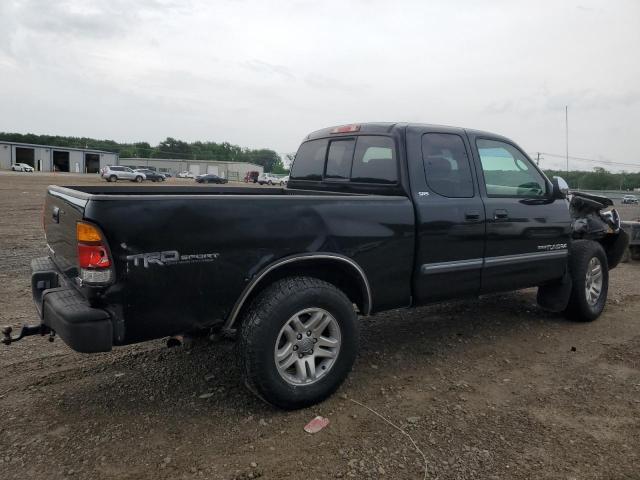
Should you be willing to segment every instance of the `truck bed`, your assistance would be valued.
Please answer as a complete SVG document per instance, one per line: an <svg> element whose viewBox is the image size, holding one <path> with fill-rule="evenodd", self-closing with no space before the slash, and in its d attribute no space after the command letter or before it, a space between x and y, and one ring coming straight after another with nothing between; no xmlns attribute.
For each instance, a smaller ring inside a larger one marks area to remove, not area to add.
<svg viewBox="0 0 640 480"><path fill-rule="evenodd" d="M236 301L253 278L274 262L293 256L331 254L351 259L365 271L375 300L370 311L408 305L411 297L409 281L388 282L389 276L410 280L413 271L414 237L414 213L412 201L405 196L325 192L278 188L189 186L106 186L49 186L45 205L44 224L51 257L59 269L93 305L108 309L115 305L120 311L114 313L114 344L125 344L210 326L228 318ZM113 260L115 279L112 285L98 288L77 285L75 225L78 221L87 221L99 227L107 241ZM162 255L168 252L182 260L166 264L143 261L145 255Z"/></svg>

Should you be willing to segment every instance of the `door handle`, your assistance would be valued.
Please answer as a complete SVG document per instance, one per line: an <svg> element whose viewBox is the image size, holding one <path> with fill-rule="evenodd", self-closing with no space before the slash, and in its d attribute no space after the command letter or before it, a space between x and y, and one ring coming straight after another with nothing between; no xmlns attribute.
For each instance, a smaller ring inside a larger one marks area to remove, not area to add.
<svg viewBox="0 0 640 480"><path fill-rule="evenodd" d="M52 212L52 218L55 223L59 223L59 219L60 211L59 207L53 207Z"/></svg>
<svg viewBox="0 0 640 480"><path fill-rule="evenodd" d="M480 212L478 211L467 211L469 212L465 212L465 220L470 220L475 221L480 220Z"/></svg>
<svg viewBox="0 0 640 480"><path fill-rule="evenodd" d="M507 220L508 218L508 214L507 210L503 209L496 209L494 212L494 220Z"/></svg>

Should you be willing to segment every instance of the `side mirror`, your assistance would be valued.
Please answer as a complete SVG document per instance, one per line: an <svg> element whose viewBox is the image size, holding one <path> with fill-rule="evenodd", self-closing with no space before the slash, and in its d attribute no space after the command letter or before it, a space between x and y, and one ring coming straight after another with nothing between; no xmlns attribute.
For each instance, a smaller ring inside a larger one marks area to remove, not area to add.
<svg viewBox="0 0 640 480"><path fill-rule="evenodd" d="M565 199L569 192L569 186L567 182L563 178L558 176L554 176L552 180L553 190L553 199Z"/></svg>

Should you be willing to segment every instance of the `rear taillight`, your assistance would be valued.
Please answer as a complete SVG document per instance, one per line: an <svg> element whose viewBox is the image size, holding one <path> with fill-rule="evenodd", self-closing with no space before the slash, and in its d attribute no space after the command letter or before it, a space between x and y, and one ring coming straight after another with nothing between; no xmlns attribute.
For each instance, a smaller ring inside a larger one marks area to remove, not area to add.
<svg viewBox="0 0 640 480"><path fill-rule="evenodd" d="M81 268L109 268L111 265L107 250L101 245L90 245L78 244L78 259Z"/></svg>
<svg viewBox="0 0 640 480"><path fill-rule="evenodd" d="M84 283L106 283L112 280L112 263L107 246L99 229L91 224L79 221L76 225L76 230L78 261L80 269L80 277Z"/></svg>

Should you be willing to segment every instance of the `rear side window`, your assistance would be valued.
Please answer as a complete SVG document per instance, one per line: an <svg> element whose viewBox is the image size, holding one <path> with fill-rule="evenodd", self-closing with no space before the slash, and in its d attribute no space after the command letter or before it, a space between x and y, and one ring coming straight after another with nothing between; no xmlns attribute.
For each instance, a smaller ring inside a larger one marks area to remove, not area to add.
<svg viewBox="0 0 640 480"><path fill-rule="evenodd" d="M322 180L325 156L327 148L328 139L321 139L304 142L299 148L292 166L290 178L304 180Z"/></svg>
<svg viewBox="0 0 640 480"><path fill-rule="evenodd" d="M115 171L124 171L124 168L122 167L113 166L109 168L112 170Z"/></svg>
<svg viewBox="0 0 640 480"><path fill-rule="evenodd" d="M355 144L355 139L346 139L344 140L334 140L330 142L327 158L325 174L325 178L340 180L349 180Z"/></svg>
<svg viewBox="0 0 640 480"><path fill-rule="evenodd" d="M393 139L388 137L372 136L358 136L351 174L351 181L356 182L383 183L396 183L398 174L397 169L397 164Z"/></svg>
<svg viewBox="0 0 640 480"><path fill-rule="evenodd" d="M427 183L434 192L446 197L465 198L473 197L474 191L470 163L464 143L461 137L455 134L435 133L423 134L422 143L423 162Z"/></svg>

